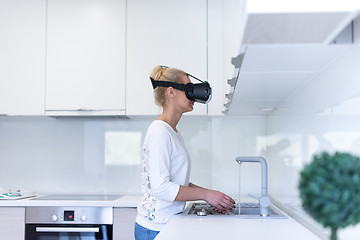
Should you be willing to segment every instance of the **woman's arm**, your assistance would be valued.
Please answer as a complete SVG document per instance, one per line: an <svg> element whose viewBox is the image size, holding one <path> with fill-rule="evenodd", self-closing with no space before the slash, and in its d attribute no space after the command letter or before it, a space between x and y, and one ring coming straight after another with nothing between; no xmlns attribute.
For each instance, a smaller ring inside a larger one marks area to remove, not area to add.
<svg viewBox="0 0 360 240"><path fill-rule="evenodd" d="M204 200L221 212L227 212L229 209L234 207L235 202L232 198L221 192L204 188L198 186L194 184L190 183L189 186L183 186L181 185L178 193L175 199L175 201L187 201Z"/></svg>

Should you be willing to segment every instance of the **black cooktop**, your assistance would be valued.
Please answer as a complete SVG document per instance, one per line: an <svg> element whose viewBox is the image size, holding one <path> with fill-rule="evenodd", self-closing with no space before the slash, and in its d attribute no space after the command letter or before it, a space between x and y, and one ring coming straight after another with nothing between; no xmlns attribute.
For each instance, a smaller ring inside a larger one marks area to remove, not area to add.
<svg viewBox="0 0 360 240"><path fill-rule="evenodd" d="M62 194L56 195L58 194L53 194L51 195L47 195L33 198L33 199L30 200L71 200L98 201L112 201L117 199L123 196L124 195L99 195L95 194L91 195L86 195L66 194Z"/></svg>

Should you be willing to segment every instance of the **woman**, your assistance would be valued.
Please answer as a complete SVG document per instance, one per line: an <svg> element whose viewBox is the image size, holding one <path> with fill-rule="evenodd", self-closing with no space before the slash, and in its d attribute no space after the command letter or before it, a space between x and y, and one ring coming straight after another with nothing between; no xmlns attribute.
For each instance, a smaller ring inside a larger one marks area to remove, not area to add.
<svg viewBox="0 0 360 240"><path fill-rule="evenodd" d="M187 98L184 91L178 90L171 86L169 87L155 87L154 93L156 103L163 107L163 111L159 118L150 124L144 140L142 159L142 187L143 197L138 207L138 213L135 225L135 240L150 239L154 239L159 232L172 216L183 211L186 201L199 200L204 200L213 206L219 213L228 213L229 209L234 207L234 200L230 197L221 192L200 187L189 182L190 168L190 158L185 146L183 138L181 134L176 127L183 113L188 112L193 110L194 101ZM165 81L186 84L190 82L188 74L178 69L158 66L152 70L150 78L156 81Z"/></svg>

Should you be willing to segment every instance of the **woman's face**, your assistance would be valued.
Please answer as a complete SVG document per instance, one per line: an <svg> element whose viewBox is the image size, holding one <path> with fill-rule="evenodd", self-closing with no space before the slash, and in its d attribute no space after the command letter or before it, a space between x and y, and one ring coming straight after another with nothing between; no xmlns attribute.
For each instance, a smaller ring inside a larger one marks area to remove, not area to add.
<svg viewBox="0 0 360 240"><path fill-rule="evenodd" d="M176 104L179 108L179 110L183 112L183 113L193 111L194 101L189 100L186 96L184 91L177 90L175 89L177 91L177 95ZM182 83L186 84L190 82L191 82L188 76L186 75L182 75L181 78L183 80Z"/></svg>

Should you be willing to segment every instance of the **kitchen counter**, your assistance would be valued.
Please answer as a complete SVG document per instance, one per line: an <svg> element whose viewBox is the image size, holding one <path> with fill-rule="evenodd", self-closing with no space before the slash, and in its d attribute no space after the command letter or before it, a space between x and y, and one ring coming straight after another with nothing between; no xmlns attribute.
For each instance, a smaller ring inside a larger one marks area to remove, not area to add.
<svg viewBox="0 0 360 240"><path fill-rule="evenodd" d="M327 240L330 238L330 228L325 228L306 213L303 209L301 205L301 199L294 197L276 196L276 198L271 198L272 202L274 202L279 208L285 212L294 219L313 232L322 239ZM337 233L339 240L358 240L360 235L360 224L353 226L349 226L343 229L339 229Z"/></svg>
<svg viewBox="0 0 360 240"><path fill-rule="evenodd" d="M206 217L176 215L171 219L155 240L165 240L170 239L174 240L186 238L190 240L205 239L211 240L226 239L234 239L241 235L241 239L305 239L309 240L314 239L329 239L317 237L320 235L318 229L313 229L317 224L306 219L307 218L299 219L300 214L295 214L295 210L287 211L281 208L288 218L286 219L237 219L233 217L228 218L223 216L215 217ZM86 200L30 200L33 198L28 198L16 200L0 200L0 207L16 207L39 206L85 206L106 207L106 206L123 208L130 207L137 207L138 203L141 199L141 195L123 195L117 199L112 201L106 200L102 201ZM360 231L360 224L339 230L339 239L358 239ZM283 205L294 206L299 206L299 200L295 198L278 198ZM304 219L306 224L310 226L311 231L304 227ZM322 236L328 236L328 232L323 229L325 234ZM272 201L276 200L272 198Z"/></svg>
<svg viewBox="0 0 360 240"><path fill-rule="evenodd" d="M165 240L169 239L176 240L181 240L185 238L189 240L205 239L209 240L230 239L298 239L305 240L320 239L317 236L293 219L289 217L286 219L237 219L233 217L228 218L223 216L213 217L186 216L178 215L173 217L156 238L156 240Z"/></svg>
<svg viewBox="0 0 360 240"><path fill-rule="evenodd" d="M137 207L141 197L140 195L123 195L115 200L103 200L99 201L95 200L31 200L34 198L29 198L14 200L0 200L0 207L16 207L39 206L81 206L104 207Z"/></svg>
<svg viewBox="0 0 360 240"><path fill-rule="evenodd" d="M171 240L183 239L186 232L186 239L190 240L205 239L209 240L228 239L296 239L316 240L320 239L318 236L291 217L286 212L280 211L288 218L284 219L276 219L268 218L258 219L236 218L236 216L185 216L180 214L173 217L158 235L156 240L160 240L173 239ZM242 202L251 202L254 200L246 197L242 198ZM187 206L193 203L189 202Z"/></svg>

